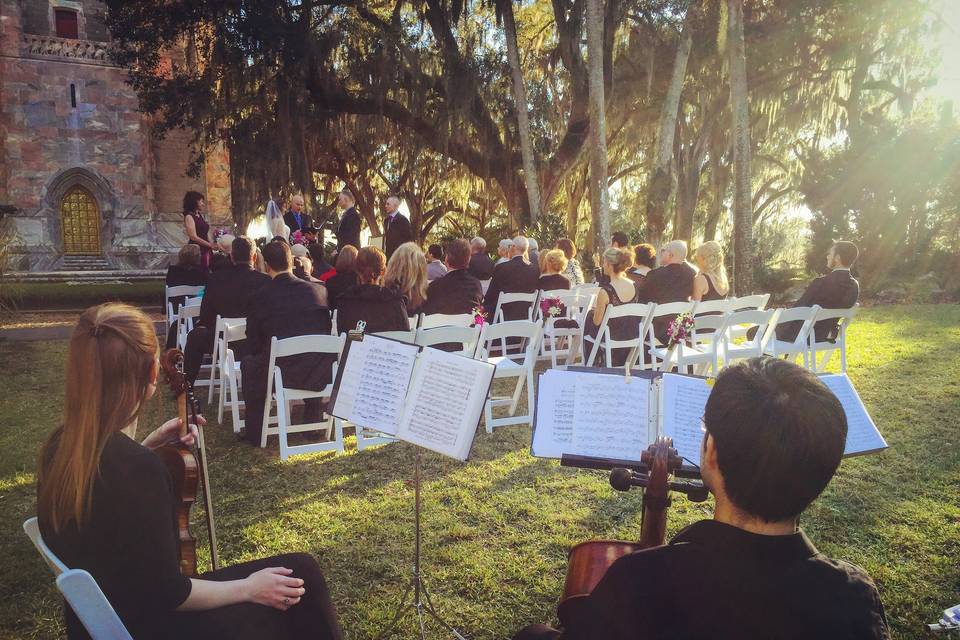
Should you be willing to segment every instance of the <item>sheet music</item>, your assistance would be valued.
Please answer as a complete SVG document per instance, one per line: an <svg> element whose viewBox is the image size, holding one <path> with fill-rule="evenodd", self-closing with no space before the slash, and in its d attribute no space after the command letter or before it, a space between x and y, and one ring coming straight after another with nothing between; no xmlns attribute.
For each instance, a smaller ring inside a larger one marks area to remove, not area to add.
<svg viewBox="0 0 960 640"><path fill-rule="evenodd" d="M711 388L705 379L666 373L661 377L660 410L661 435L673 438L673 445L681 456L699 466L700 462L700 451L704 433L701 428L701 420Z"/></svg>
<svg viewBox="0 0 960 640"><path fill-rule="evenodd" d="M554 370L549 370L541 376L538 392L536 421L531 449L534 456L556 458L566 454L639 461L641 451L648 446L651 383L649 379L633 377L627 385L622 375L616 375Z"/></svg>
<svg viewBox="0 0 960 640"><path fill-rule="evenodd" d="M361 341L350 343L349 350L333 410L334 415L357 425L377 430L392 435L396 434L407 390L419 350L417 346L369 335Z"/></svg>
<svg viewBox="0 0 960 640"><path fill-rule="evenodd" d="M848 377L844 374L819 375L821 380L834 394L839 400L846 415L848 427L844 456L848 456L871 452L887 448L887 444L871 418Z"/></svg>
<svg viewBox="0 0 960 640"><path fill-rule="evenodd" d="M410 394L396 435L403 440L464 461L469 453L484 405L494 370L493 365L454 354L426 347L421 354L410 387Z"/></svg>

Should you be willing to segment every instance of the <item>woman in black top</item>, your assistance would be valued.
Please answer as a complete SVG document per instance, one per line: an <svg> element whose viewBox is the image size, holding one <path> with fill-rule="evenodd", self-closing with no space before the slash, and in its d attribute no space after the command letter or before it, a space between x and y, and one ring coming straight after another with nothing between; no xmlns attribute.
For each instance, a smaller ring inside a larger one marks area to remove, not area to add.
<svg viewBox="0 0 960 640"><path fill-rule="evenodd" d="M715 241L707 241L696 250L695 259L700 272L695 276L693 284L692 299L698 301L709 301L726 299L729 289L728 279L724 263L724 257L721 245Z"/></svg>
<svg viewBox="0 0 960 640"><path fill-rule="evenodd" d="M358 285L356 270L356 261L358 250L351 245L346 245L338 254L335 265L336 273L325 282L328 295L328 307L332 310L336 308L339 296L344 292Z"/></svg>
<svg viewBox="0 0 960 640"><path fill-rule="evenodd" d="M542 275L540 277L538 286L541 291L562 290L567 290L571 289L571 282L563 273L567 268L568 262L562 250L558 249L553 249L545 252L540 258L541 265L540 266Z"/></svg>
<svg viewBox="0 0 960 640"><path fill-rule="evenodd" d="M194 191L189 191L184 195L183 204L184 230L191 244L199 246L201 253L200 267L205 271L209 270L213 251L215 247L211 241L209 235L210 226L203 216L205 201L201 193Z"/></svg>
<svg viewBox="0 0 960 640"><path fill-rule="evenodd" d="M305 554L290 554L233 566L192 579L180 575L172 483L164 464L152 450L176 438L180 419L169 420L139 444L132 440L142 404L156 393L158 372L158 347L152 322L141 312L127 305L112 303L90 308L81 315L71 339L68 361L63 425L54 431L41 453L38 487L38 518L43 539L67 566L90 572L134 638L306 638L339 639L342 633L322 575L313 557ZM89 637L76 616L65 606L68 639ZM192 445L193 433L183 439Z"/></svg>
<svg viewBox="0 0 960 640"><path fill-rule="evenodd" d="M593 312L587 316L585 334L596 340L608 305L617 306L624 304L639 302L639 285L627 277L625 273L633 261L632 249L610 248L603 253L603 272L609 280L602 284ZM611 338L616 340L636 339L639 325L636 318L623 317L611 319L608 323ZM625 363L628 350L624 348L619 348L612 351L612 366L620 366Z"/></svg>
<svg viewBox="0 0 960 640"><path fill-rule="evenodd" d="M386 267L386 256L376 247L364 247L357 253L356 270L360 284L339 296L337 300L337 331L342 333L355 329L358 321L362 320L366 323L365 333L400 330L409 330L409 318L407 314L406 299L397 289L380 286Z"/></svg>

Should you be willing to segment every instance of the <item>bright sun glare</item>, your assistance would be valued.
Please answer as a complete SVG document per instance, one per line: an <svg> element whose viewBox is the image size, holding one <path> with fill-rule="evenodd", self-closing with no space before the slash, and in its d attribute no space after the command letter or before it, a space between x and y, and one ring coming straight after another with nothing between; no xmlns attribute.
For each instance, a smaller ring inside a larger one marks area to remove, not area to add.
<svg viewBox="0 0 960 640"><path fill-rule="evenodd" d="M938 73L939 79L937 85L930 89L934 94L954 101L956 106L960 107L960 0L942 0L941 13L944 24L939 36L939 45L941 58Z"/></svg>

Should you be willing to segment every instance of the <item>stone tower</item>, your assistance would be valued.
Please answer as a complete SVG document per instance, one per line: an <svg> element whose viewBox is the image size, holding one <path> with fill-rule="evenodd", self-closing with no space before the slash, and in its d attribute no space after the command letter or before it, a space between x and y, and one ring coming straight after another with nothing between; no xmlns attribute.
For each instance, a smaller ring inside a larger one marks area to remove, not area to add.
<svg viewBox="0 0 960 640"><path fill-rule="evenodd" d="M182 228L181 201L185 190L196 190L206 194L208 218L213 226L232 226L229 162L225 152L209 154L199 180L184 175L189 159L187 132L170 132L162 141L151 137L148 118L139 112L137 96L126 82L128 73L108 60L109 33L105 25L106 6L98 0L0 0L0 204L11 208L13 239L8 251L7 268L13 271L67 271L80 262L121 269L154 269L164 267L173 253L187 240Z"/></svg>

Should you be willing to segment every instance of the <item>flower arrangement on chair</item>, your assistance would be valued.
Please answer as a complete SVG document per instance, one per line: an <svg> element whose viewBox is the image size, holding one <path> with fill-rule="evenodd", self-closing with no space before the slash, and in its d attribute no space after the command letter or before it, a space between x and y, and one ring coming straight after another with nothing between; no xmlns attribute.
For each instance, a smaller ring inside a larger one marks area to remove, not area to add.
<svg viewBox="0 0 960 640"><path fill-rule="evenodd" d="M472 313L474 317L474 326L481 327L486 324L485 311L482 305L479 305L473 308Z"/></svg>
<svg viewBox="0 0 960 640"><path fill-rule="evenodd" d="M565 306L558 297L549 297L541 300L539 304L541 312L545 321L550 318L560 318L565 317L567 311Z"/></svg>
<svg viewBox="0 0 960 640"><path fill-rule="evenodd" d="M695 327L695 321L692 315L688 313L683 313L678 315L670 324L667 329L667 334L668 340L667 344L668 348L673 348L678 345L686 343L692 338Z"/></svg>

